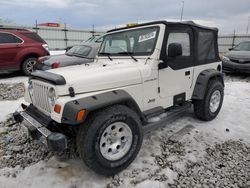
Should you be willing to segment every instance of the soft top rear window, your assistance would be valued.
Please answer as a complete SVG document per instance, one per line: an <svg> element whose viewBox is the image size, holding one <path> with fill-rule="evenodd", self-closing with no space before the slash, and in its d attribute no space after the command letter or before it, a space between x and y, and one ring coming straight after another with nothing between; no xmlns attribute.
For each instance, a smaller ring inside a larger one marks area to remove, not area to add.
<svg viewBox="0 0 250 188"><path fill-rule="evenodd" d="M38 34L34 33L23 33L21 34L35 41L42 43L46 43Z"/></svg>
<svg viewBox="0 0 250 188"><path fill-rule="evenodd" d="M202 31L198 32L198 60L203 61L214 59L215 59L216 55L215 54L215 42L214 44L215 38L213 32L200 32Z"/></svg>

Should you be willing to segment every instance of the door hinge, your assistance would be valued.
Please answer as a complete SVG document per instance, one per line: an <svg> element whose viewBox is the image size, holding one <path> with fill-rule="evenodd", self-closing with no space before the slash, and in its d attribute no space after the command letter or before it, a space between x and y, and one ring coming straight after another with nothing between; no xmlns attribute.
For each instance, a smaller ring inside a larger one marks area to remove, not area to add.
<svg viewBox="0 0 250 188"><path fill-rule="evenodd" d="M160 87L158 87L158 93L160 93Z"/></svg>

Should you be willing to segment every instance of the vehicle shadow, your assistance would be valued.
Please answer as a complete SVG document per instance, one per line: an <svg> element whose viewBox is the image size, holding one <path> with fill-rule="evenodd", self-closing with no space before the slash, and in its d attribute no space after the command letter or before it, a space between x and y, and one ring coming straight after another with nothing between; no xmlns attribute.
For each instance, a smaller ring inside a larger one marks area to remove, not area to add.
<svg viewBox="0 0 250 188"><path fill-rule="evenodd" d="M20 76L24 76L22 72L21 71L18 71L14 72L0 72L0 79L6 79Z"/></svg>
<svg viewBox="0 0 250 188"><path fill-rule="evenodd" d="M242 79L250 77L250 74L244 73L236 73L238 72L234 73L233 72L231 73L225 73L226 76L231 76L240 78L244 78Z"/></svg>

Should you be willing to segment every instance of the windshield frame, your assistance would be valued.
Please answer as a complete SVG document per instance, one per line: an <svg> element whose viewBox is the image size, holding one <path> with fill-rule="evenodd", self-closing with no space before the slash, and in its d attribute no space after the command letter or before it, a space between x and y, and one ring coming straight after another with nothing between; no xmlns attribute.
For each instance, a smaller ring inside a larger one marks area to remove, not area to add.
<svg viewBox="0 0 250 188"><path fill-rule="evenodd" d="M109 56L113 56L130 57L132 56L130 55L137 56L148 56L152 55L155 51L156 46L158 41L160 30L160 26L158 25L153 25L145 27L140 27L131 29L127 28L129 29L122 30L115 32L109 33L103 36L103 40L99 49L98 54L99 57L103 57L108 56L101 53L106 53L101 51L103 47L105 40L106 37L114 34L123 33L130 31L140 30L153 28L157 29L155 30L156 32L155 41L152 50L149 52L139 52L133 53L135 52L127 52L131 54L132 55L127 54L126 53L122 54L116 53L109 53Z"/></svg>

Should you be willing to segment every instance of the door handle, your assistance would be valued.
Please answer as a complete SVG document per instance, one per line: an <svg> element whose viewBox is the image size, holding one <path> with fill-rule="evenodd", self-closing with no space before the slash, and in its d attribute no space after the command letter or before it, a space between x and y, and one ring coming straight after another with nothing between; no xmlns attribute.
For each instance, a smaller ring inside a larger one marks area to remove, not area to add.
<svg viewBox="0 0 250 188"><path fill-rule="evenodd" d="M186 71L185 74L185 76L189 76L190 75L190 71Z"/></svg>

